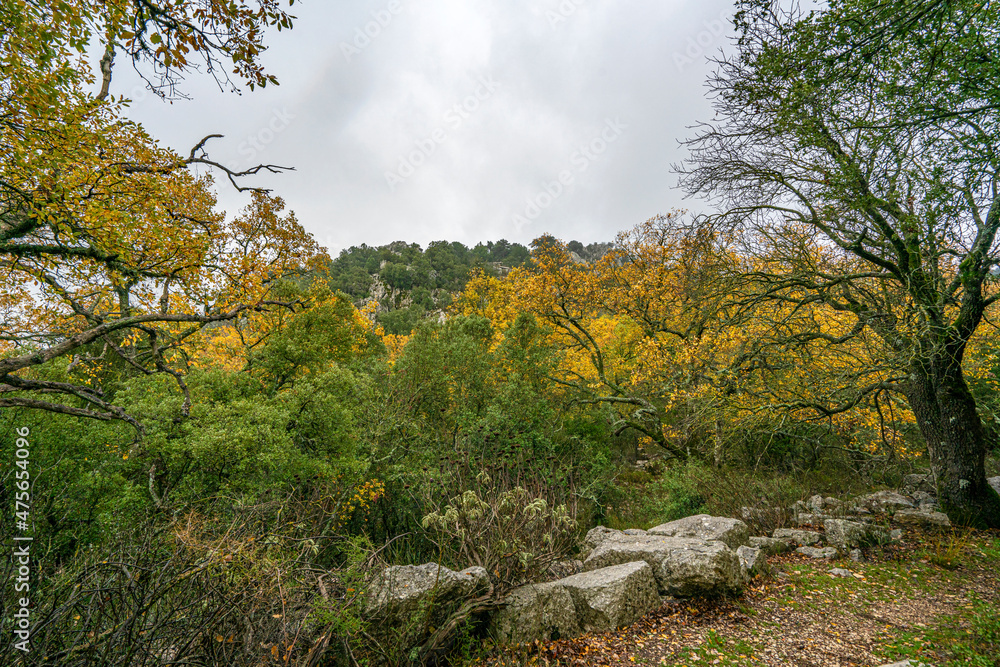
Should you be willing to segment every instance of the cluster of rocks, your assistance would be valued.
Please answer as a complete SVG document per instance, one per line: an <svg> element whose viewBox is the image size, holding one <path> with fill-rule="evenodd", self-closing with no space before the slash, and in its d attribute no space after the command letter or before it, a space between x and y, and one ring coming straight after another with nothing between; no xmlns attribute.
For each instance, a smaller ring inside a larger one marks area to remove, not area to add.
<svg viewBox="0 0 1000 667"><path fill-rule="evenodd" d="M587 533L582 561L569 561L552 570L573 573L553 581L513 589L491 620L492 629L500 642L513 643L569 637L589 632L610 630L630 624L662 605L664 597L685 597L739 593L751 577L767 565L762 550L750 545L749 529L743 521L699 515L660 525L647 531L635 529L620 531L598 526ZM461 600L482 594L489 587L486 571L479 567L456 572L433 563L418 566L394 566L385 569L370 585L366 613L370 616L399 621L418 612L432 602L435 608L454 607Z"/></svg>
<svg viewBox="0 0 1000 667"><path fill-rule="evenodd" d="M877 516L890 515L897 523L926 527L950 527L948 516L939 511L938 502L934 495L933 481L929 475L912 474L905 477L900 491L885 490L861 496L850 501L816 495L805 501L798 501L784 511L775 509L771 514L778 513L789 522L798 526L810 526L825 525L826 521L833 519L844 519L856 522L867 523ZM762 514L762 510L744 507L742 511L745 519L752 520ZM994 478L999 486L1000 478Z"/></svg>
<svg viewBox="0 0 1000 667"><path fill-rule="evenodd" d="M702 515L691 516L646 530L632 529L621 531L599 526L587 532L580 560L562 562L548 569L553 581L522 586L509 593L490 621L493 634L504 644L571 637L588 632L606 631L631 624L660 606L664 599L739 593L753 576L767 570L767 557L793 550L811 558L830 559L843 555L861 561L863 547L900 539L902 530L889 530L878 522L888 514L898 523L930 527L949 527L949 518L938 510L932 479L926 475L908 475L899 491L880 491L847 501L816 495L783 511L785 519L797 528L776 528L770 536L752 536L745 521ZM392 566L383 571L369 587L367 615L400 620L431 605L440 610L490 591L487 572L479 566L458 572L430 563L418 566ZM839 568L831 571L832 576L850 576L852 572ZM988 480L1000 493L1000 476ZM754 511L744 507L744 518L755 519ZM823 531L808 529L822 526Z"/></svg>

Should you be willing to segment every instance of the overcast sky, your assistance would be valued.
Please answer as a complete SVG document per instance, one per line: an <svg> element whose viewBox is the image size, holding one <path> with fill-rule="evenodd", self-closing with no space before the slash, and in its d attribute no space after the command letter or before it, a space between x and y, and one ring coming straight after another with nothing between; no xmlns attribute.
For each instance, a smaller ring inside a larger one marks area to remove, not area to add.
<svg viewBox="0 0 1000 667"><path fill-rule="evenodd" d="M525 243L547 231L564 240L601 241L656 214L680 207L699 210L700 202L684 199L670 165L686 156L678 142L692 134L691 125L712 115L706 95L707 58L729 42L732 3L718 0L359 0L347 2L307 0L292 6L297 19L292 31L272 34L264 62L282 85L239 95L220 91L209 76L190 75L183 89L192 99L168 104L145 92L126 64L117 68L113 92L134 98L130 116L144 124L160 141L185 153L204 135L219 131L227 136L208 145L212 158L240 169L262 162L293 166L297 171L255 179L283 197L305 228L333 253L359 243L460 241L468 245L501 238ZM220 203L232 213L246 200L220 180Z"/></svg>

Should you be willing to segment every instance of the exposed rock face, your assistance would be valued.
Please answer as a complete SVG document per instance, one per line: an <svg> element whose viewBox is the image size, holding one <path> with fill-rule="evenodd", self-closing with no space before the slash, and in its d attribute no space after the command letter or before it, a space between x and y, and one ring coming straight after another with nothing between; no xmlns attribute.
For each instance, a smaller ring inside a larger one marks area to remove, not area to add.
<svg viewBox="0 0 1000 667"><path fill-rule="evenodd" d="M906 509L897 511L894 516L894 520L900 523L915 525L926 527L951 527L951 522L947 515L941 512L923 508L919 509Z"/></svg>
<svg viewBox="0 0 1000 667"><path fill-rule="evenodd" d="M590 571L605 567L639 561L644 561L650 565L661 593L677 597L720 594L740 591L743 583L742 571L736 553L720 541L709 541L653 535L631 536L615 531L600 542L584 562L584 570Z"/></svg>
<svg viewBox="0 0 1000 667"><path fill-rule="evenodd" d="M740 546L749 544L749 528L745 523L737 519L714 517L704 514L687 517L660 525L650 529L647 534L667 537L688 538L709 541L721 541L732 550Z"/></svg>
<svg viewBox="0 0 1000 667"><path fill-rule="evenodd" d="M814 558L823 558L830 559L835 558L838 554L838 550L833 547L817 548L806 546L797 548L795 552Z"/></svg>
<svg viewBox="0 0 1000 667"><path fill-rule="evenodd" d="M845 552L853 548L873 543L883 543L889 541L888 531L881 527L840 519L827 519L824 523L827 542Z"/></svg>
<svg viewBox="0 0 1000 667"><path fill-rule="evenodd" d="M491 621L491 628L500 643L509 644L523 643L541 639L549 640L575 636L583 633L608 631L632 623L661 605L652 570L646 562L633 562L574 575L557 581L520 587L511 592Z"/></svg>
<svg viewBox="0 0 1000 667"><path fill-rule="evenodd" d="M571 594L556 581L520 587L511 592L504 601L505 605L494 614L491 623L491 629L499 642L505 644L518 644L532 641L536 639L551 640L579 635L581 631Z"/></svg>
<svg viewBox="0 0 1000 667"><path fill-rule="evenodd" d="M1000 493L1000 476L996 476L994 477L988 478L988 482L993 489Z"/></svg>
<svg viewBox="0 0 1000 667"><path fill-rule="evenodd" d="M582 573L554 582L569 592L574 604L577 621L584 632L601 632L632 624L646 614L659 607L661 603L652 569L646 562L634 562Z"/></svg>
<svg viewBox="0 0 1000 667"><path fill-rule="evenodd" d="M432 562L417 566L409 565L388 567L372 582L366 607L366 613L375 617L387 615L398 617L414 614L424 604L432 599L435 605L442 605L451 601L473 597L489 589L488 573L481 567L474 567L458 572Z"/></svg>
<svg viewBox="0 0 1000 667"><path fill-rule="evenodd" d="M765 555L775 555L784 553L790 550L790 545L789 541L767 537L757 536L753 536L749 538L749 546L760 549Z"/></svg>
<svg viewBox="0 0 1000 667"><path fill-rule="evenodd" d="M781 528L773 531L772 538L785 540L801 546L811 546L819 544L823 539L823 535L815 531L788 529Z"/></svg>

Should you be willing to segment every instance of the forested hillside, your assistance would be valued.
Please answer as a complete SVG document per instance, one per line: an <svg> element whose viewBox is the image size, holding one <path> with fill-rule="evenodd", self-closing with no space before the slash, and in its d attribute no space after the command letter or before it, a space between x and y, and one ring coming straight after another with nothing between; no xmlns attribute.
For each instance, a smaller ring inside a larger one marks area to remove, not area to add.
<svg viewBox="0 0 1000 667"><path fill-rule="evenodd" d="M377 322L389 334L408 335L416 325L431 314L444 312L463 289L473 273L480 272L494 276L505 275L511 268L521 266L529 260L529 249L522 245L502 239L496 242L479 243L471 249L460 243L442 241L429 243L426 249L399 241L380 247L354 246L342 251L328 265L328 285L350 296L358 307L373 309ZM611 247L611 243L592 243L585 246L580 241L569 241L568 248L582 261L596 261Z"/></svg>

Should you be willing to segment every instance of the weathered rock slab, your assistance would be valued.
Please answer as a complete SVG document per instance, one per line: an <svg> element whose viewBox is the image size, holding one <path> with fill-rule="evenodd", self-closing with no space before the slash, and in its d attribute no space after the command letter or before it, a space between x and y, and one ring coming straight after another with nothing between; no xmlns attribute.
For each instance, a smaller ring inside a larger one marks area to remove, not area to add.
<svg viewBox="0 0 1000 667"><path fill-rule="evenodd" d="M888 531L883 527L840 519L826 519L824 523L827 542L843 551L869 544L881 544L889 541Z"/></svg>
<svg viewBox="0 0 1000 667"><path fill-rule="evenodd" d="M369 615L379 616L387 613L400 616L412 614L433 596L433 601L437 605L464 598L472 597L489 589L488 573L481 567L474 567L458 572L434 563L427 563L419 566L409 565L388 567L377 576L370 586L366 610Z"/></svg>
<svg viewBox="0 0 1000 667"><path fill-rule="evenodd" d="M993 489L998 493L1000 493L1000 476L996 476L994 477L988 478L988 482Z"/></svg>
<svg viewBox="0 0 1000 667"><path fill-rule="evenodd" d="M795 552L814 558L819 558L830 559L835 558L838 554L838 550L833 547L818 548L806 546L797 548Z"/></svg>
<svg viewBox="0 0 1000 667"><path fill-rule="evenodd" d="M586 571L643 560L651 566L661 594L677 597L686 597L737 592L742 589L743 577L737 554L722 542L658 536L654 535L630 536L620 533L607 537L593 550L583 564Z"/></svg>
<svg viewBox="0 0 1000 667"><path fill-rule="evenodd" d="M749 539L749 546L760 549L766 555L776 555L790 551L790 541L761 536L751 536Z"/></svg>
<svg viewBox="0 0 1000 667"><path fill-rule="evenodd" d="M520 587L512 591L504 601L504 605L492 616L490 628L492 633L500 644L517 644L530 642L536 639L549 640L577 636L582 632L577 618L574 601L569 591L556 582L550 582Z"/></svg>
<svg viewBox="0 0 1000 667"><path fill-rule="evenodd" d="M721 541L732 550L740 546L749 544L749 528L744 522L737 519L710 516L705 514L687 517L660 525L650 529L647 534L659 536L695 539L709 541Z"/></svg>
<svg viewBox="0 0 1000 667"><path fill-rule="evenodd" d="M949 517L944 513L923 508L921 509L906 509L897 511L893 516L894 520L900 523L925 527L950 527L951 523Z"/></svg>
<svg viewBox="0 0 1000 667"><path fill-rule="evenodd" d="M821 533L814 531L791 529L780 528L773 531L772 538L785 540L801 546L813 546L823 542L823 536Z"/></svg>
<svg viewBox="0 0 1000 667"><path fill-rule="evenodd" d="M512 591L491 620L491 631L500 644L516 644L530 642L537 639L548 640L572 637L588 632L604 632L633 623L661 605L652 568L644 560L598 569L574 575L552 582L523 586Z"/></svg>
<svg viewBox="0 0 1000 667"><path fill-rule="evenodd" d="M767 561L764 552L759 548L748 546L740 546L736 551L741 567L746 575L753 576L764 573L767 569Z"/></svg>
<svg viewBox="0 0 1000 667"><path fill-rule="evenodd" d="M629 625L661 605L652 568L645 562L633 562L577 574L552 583L568 591L573 601L577 620L583 632L603 632Z"/></svg>
<svg viewBox="0 0 1000 667"><path fill-rule="evenodd" d="M596 526L588 531L584 539L584 545L594 550L597 546L610 537L622 534L622 532L614 529L603 526Z"/></svg>
<svg viewBox="0 0 1000 667"><path fill-rule="evenodd" d="M896 492L887 490L868 494L859 498L858 503L876 512L893 512L903 509L912 509L916 507L910 498Z"/></svg>

